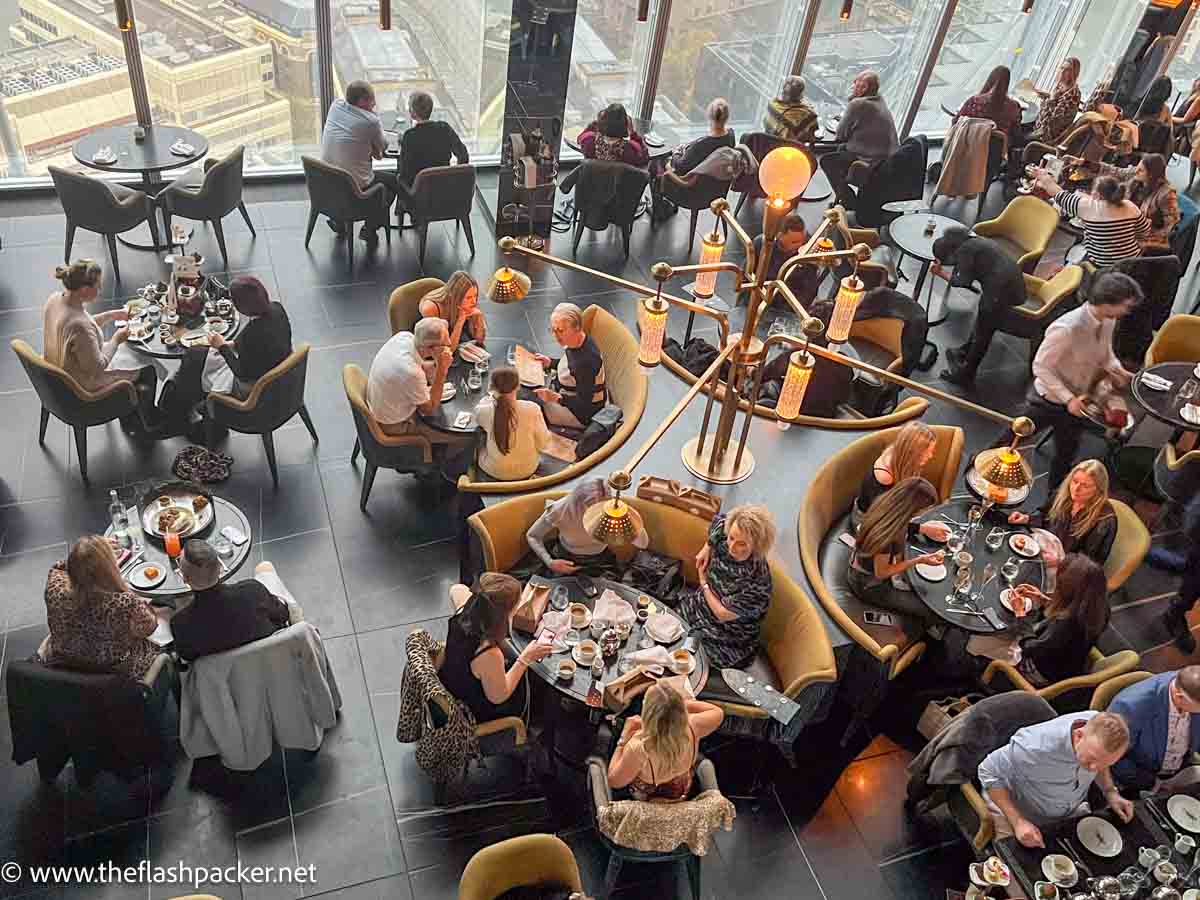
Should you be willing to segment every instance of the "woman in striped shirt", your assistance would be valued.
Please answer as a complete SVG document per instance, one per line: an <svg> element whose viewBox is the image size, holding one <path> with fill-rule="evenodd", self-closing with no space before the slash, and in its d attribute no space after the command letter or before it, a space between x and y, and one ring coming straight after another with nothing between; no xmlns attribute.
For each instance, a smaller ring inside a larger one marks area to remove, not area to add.
<svg viewBox="0 0 1200 900"><path fill-rule="evenodd" d="M1045 170L1038 169L1035 175L1038 187L1049 195L1053 204L1066 216L1079 218L1083 222L1085 259L1097 268L1112 265L1124 259L1138 256L1141 251L1141 244L1150 235L1151 223L1141 209L1127 198L1125 186L1112 176L1104 176L1097 179L1090 194L1063 190Z"/></svg>

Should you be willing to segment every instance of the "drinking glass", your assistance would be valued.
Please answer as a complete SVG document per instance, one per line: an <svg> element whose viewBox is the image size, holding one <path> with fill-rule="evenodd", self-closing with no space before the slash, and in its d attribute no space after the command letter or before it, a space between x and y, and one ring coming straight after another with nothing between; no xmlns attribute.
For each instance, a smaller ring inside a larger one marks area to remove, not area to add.
<svg viewBox="0 0 1200 900"><path fill-rule="evenodd" d="M1000 527L993 527L988 533L985 539L985 543L988 549L993 552L999 549L1003 543L1004 533Z"/></svg>
<svg viewBox="0 0 1200 900"><path fill-rule="evenodd" d="M1189 400L1195 396L1200 385L1195 379L1189 378L1181 386L1178 393L1179 398L1185 400Z"/></svg>
<svg viewBox="0 0 1200 900"><path fill-rule="evenodd" d="M968 512L968 522L972 532L977 528L981 520L983 511L981 507L977 505L973 505Z"/></svg>
<svg viewBox="0 0 1200 900"><path fill-rule="evenodd" d="M619 673L623 675L629 672L634 667L635 663L631 658L629 654L625 653L620 656L618 667Z"/></svg>
<svg viewBox="0 0 1200 900"><path fill-rule="evenodd" d="M1010 556L1003 565L1000 572L1001 576L1008 586L1011 587L1013 582L1017 575L1019 570L1019 563L1015 557Z"/></svg>
<svg viewBox="0 0 1200 900"><path fill-rule="evenodd" d="M552 590L550 603L552 608L557 611L561 611L567 609L569 602L569 597L567 589L563 585L558 585Z"/></svg>
<svg viewBox="0 0 1200 900"><path fill-rule="evenodd" d="M233 555L233 546L231 542L218 532L210 541L214 549L220 557L227 558Z"/></svg>
<svg viewBox="0 0 1200 900"><path fill-rule="evenodd" d="M516 366L516 345L511 343L506 352L506 360L508 365L512 366Z"/></svg>
<svg viewBox="0 0 1200 900"><path fill-rule="evenodd" d="M947 543L947 550L952 558L964 549L964 542L963 535L957 531L952 531Z"/></svg>
<svg viewBox="0 0 1200 900"><path fill-rule="evenodd" d="M165 552L173 559L177 558L182 552L182 546L179 534L174 532L166 532L163 536Z"/></svg>

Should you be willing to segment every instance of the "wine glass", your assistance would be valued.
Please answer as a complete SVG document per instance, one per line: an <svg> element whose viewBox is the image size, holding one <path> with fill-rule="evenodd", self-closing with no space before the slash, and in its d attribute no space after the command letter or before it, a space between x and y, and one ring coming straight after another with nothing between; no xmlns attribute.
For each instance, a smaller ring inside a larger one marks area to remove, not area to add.
<svg viewBox="0 0 1200 900"><path fill-rule="evenodd" d="M559 611L567 609L569 602L569 597L567 589L562 584L554 587L551 593L550 605L554 610Z"/></svg>
<svg viewBox="0 0 1200 900"><path fill-rule="evenodd" d="M1000 575L1007 585L1011 588L1019 570L1019 561L1014 557L1010 555L1001 568Z"/></svg>
<svg viewBox="0 0 1200 900"><path fill-rule="evenodd" d="M962 533L958 531L952 531L950 536L947 541L947 549L951 558L955 556L964 549L964 539Z"/></svg>
<svg viewBox="0 0 1200 900"><path fill-rule="evenodd" d="M985 544L990 551L994 552L1000 548L1003 542L1004 530L997 526L992 528L988 533L985 539Z"/></svg>

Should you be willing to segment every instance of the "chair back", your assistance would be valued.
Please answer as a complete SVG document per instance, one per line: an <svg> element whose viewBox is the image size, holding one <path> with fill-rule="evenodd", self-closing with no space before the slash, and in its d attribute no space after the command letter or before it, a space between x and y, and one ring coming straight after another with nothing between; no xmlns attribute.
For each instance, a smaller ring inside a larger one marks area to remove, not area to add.
<svg viewBox="0 0 1200 900"><path fill-rule="evenodd" d="M1200 486L1200 450L1192 450L1180 455L1173 444L1167 441L1155 458L1153 475L1156 488L1169 502L1185 505L1196 493Z"/></svg>
<svg viewBox="0 0 1200 900"><path fill-rule="evenodd" d="M391 446L382 442L387 438L370 412L366 397L367 376L358 365L348 364L343 368L343 384L355 424L359 447L368 462L375 466L403 471L420 471L429 467L429 442L423 439L410 438L402 445Z"/></svg>
<svg viewBox="0 0 1200 900"><path fill-rule="evenodd" d="M1075 295L1082 281L1083 271L1081 267L1076 265L1068 265L1059 270L1051 279L1047 280L1026 274L1022 276L1025 281L1028 299L1027 306L1019 308L1038 318L1044 318L1070 306L1069 302Z"/></svg>
<svg viewBox="0 0 1200 900"><path fill-rule="evenodd" d="M650 176L646 170L622 162L588 159L581 163L574 189L576 210L586 226L594 230L602 230L612 224L624 226L632 224Z"/></svg>
<svg viewBox="0 0 1200 900"><path fill-rule="evenodd" d="M817 163L810 149L804 144L762 132L753 132L742 136L741 143L747 147L760 165L769 153L779 147L791 147L804 153L808 160L811 172L817 172ZM764 198L766 195L760 184L757 171L745 171L734 180L731 188L740 194L746 194L752 199Z"/></svg>
<svg viewBox="0 0 1200 900"><path fill-rule="evenodd" d="M1200 362L1200 316L1180 314L1170 317L1160 329L1146 352L1145 363L1146 367L1165 362Z"/></svg>
<svg viewBox="0 0 1200 900"><path fill-rule="evenodd" d="M350 172L309 156L302 156L302 164L311 207L314 212L325 215L334 221L345 222L360 221L369 218L371 212L380 204L386 202L386 194L382 185L374 185L365 192L361 191Z"/></svg>
<svg viewBox="0 0 1200 900"><path fill-rule="evenodd" d="M873 165L855 200L855 223L861 227L877 228L893 221L903 214L884 211L883 205L889 202L924 198L928 165L928 141L924 134L909 136L900 146L896 153L879 163Z"/></svg>
<svg viewBox="0 0 1200 900"><path fill-rule="evenodd" d="M209 409L215 421L240 432L258 434L274 431L295 416L304 404L307 362L310 345L302 342L287 358L258 379L245 401L228 404L209 398Z"/></svg>
<svg viewBox="0 0 1200 900"><path fill-rule="evenodd" d="M459 900L493 900L513 888L553 883L573 892L583 890L578 867L570 847L554 834L530 834L507 839L483 848L472 856L461 875L458 893Z"/></svg>
<svg viewBox="0 0 1200 900"><path fill-rule="evenodd" d="M67 219L72 225L88 230L106 234L124 231L145 220L147 212L143 203L130 208L122 206L107 185L98 179L52 166L48 168Z"/></svg>
<svg viewBox="0 0 1200 900"><path fill-rule="evenodd" d="M461 219L469 216L473 207L476 179L476 171L472 164L425 168L417 174L412 186L412 197L408 208L414 223Z"/></svg>
<svg viewBox="0 0 1200 900"><path fill-rule="evenodd" d="M398 286L390 295L388 305L388 313L392 336L401 331L412 332L415 325L421 318L419 306L426 295L445 284L441 279L430 277L421 279Z"/></svg>
<svg viewBox="0 0 1200 900"><path fill-rule="evenodd" d="M136 389L132 382L122 382L99 393L89 392L64 370L50 363L22 339L12 339L11 345L26 372L43 408L65 423L74 426L88 426L103 423L135 411L137 404Z"/></svg>
<svg viewBox="0 0 1200 900"><path fill-rule="evenodd" d="M1150 547L1151 537L1147 528L1135 511L1122 501L1110 498L1109 502L1113 509L1117 520L1117 532L1104 567L1109 592L1117 590L1142 563Z"/></svg>
<svg viewBox="0 0 1200 900"><path fill-rule="evenodd" d="M243 182L244 146L239 146L223 159L211 166L205 174L199 197L212 211L214 216L222 217L232 211L242 202Z"/></svg>
<svg viewBox="0 0 1200 900"><path fill-rule="evenodd" d="M1168 319L1175 301L1183 270L1177 256L1168 255L1144 256L1121 260L1114 266L1114 270L1128 275L1138 283L1144 293L1144 301L1117 322L1114 335L1114 349L1121 359L1142 360L1153 341L1154 334Z"/></svg>
<svg viewBox="0 0 1200 900"><path fill-rule="evenodd" d="M1144 154L1154 153L1161 154L1169 160L1174 129L1173 125L1155 121L1140 121L1138 125L1138 152Z"/></svg>
<svg viewBox="0 0 1200 900"><path fill-rule="evenodd" d="M1135 671L1111 678L1098 685L1093 692L1089 706L1089 710L1102 711L1107 709L1115 697L1125 688L1152 677L1152 673L1144 671Z"/></svg>

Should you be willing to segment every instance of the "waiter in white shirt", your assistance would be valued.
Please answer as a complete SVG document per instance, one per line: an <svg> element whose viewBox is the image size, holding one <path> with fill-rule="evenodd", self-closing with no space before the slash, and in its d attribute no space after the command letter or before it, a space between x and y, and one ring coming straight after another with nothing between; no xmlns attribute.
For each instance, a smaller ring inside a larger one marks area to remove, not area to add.
<svg viewBox="0 0 1200 900"><path fill-rule="evenodd" d="M1055 449L1049 472L1049 484L1058 485L1064 481L1076 457L1082 433L1087 427L1084 404L1098 377L1107 373L1118 387L1125 387L1134 375L1124 369L1113 350L1113 337L1116 321L1131 312L1143 299L1142 289L1131 277L1120 273L1106 273L1095 279L1085 303L1054 321L1047 329L1032 365L1035 380L1027 396L1026 408L1016 415L1028 416L1040 427L1052 427ZM996 441L997 446L1011 440L1011 432L1006 430Z"/></svg>
<svg viewBox="0 0 1200 900"><path fill-rule="evenodd" d="M378 243L378 228L387 226L386 209L390 209L399 191L399 183L396 173L375 170L372 161L382 159L388 144L377 112L374 88L367 81L352 81L346 88L345 99L336 99L329 109L322 135L321 158L326 163L348 171L354 178L359 188L364 191L376 183L384 184L388 192L387 206L378 219L365 222L358 236L372 247ZM329 219L330 228L340 235L344 233L344 225Z"/></svg>

